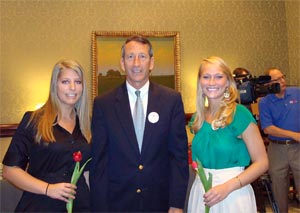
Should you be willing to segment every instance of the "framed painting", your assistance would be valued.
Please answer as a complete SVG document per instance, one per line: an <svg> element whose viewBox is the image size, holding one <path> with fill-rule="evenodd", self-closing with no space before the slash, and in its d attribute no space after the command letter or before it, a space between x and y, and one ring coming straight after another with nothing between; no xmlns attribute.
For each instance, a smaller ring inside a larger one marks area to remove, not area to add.
<svg viewBox="0 0 300 213"><path fill-rule="evenodd" d="M93 31L92 34L92 99L101 94L118 86L124 82L126 75L121 69L120 63L121 53L121 48L127 38L133 35L139 35L147 37L150 41L153 47L154 55L154 68L151 72L150 80L174 89L180 92L180 55L179 32L148 31Z"/></svg>

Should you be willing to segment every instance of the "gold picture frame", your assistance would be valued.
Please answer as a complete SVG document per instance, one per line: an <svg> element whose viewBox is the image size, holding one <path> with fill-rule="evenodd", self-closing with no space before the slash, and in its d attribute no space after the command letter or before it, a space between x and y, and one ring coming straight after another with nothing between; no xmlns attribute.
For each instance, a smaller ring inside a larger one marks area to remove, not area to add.
<svg viewBox="0 0 300 213"><path fill-rule="evenodd" d="M180 81L180 49L179 32L173 31L93 31L92 34L92 99L101 94L119 85L125 78L125 74L121 71L120 66L121 48L126 39L127 38L133 35L139 35L147 37L151 42L153 46L155 63L154 68L151 72L150 79L157 83L164 84L180 92L181 88Z"/></svg>

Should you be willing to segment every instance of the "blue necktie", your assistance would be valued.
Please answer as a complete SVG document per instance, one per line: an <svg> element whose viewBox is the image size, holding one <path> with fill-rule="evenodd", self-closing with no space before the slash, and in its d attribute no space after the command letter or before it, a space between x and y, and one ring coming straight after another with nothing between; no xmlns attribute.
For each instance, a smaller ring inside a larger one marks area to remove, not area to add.
<svg viewBox="0 0 300 213"><path fill-rule="evenodd" d="M143 138L145 121L144 120L144 114L142 101L140 97L140 92L138 89L135 93L137 97L136 101L133 115L135 131L137 139L140 152L141 152Z"/></svg>

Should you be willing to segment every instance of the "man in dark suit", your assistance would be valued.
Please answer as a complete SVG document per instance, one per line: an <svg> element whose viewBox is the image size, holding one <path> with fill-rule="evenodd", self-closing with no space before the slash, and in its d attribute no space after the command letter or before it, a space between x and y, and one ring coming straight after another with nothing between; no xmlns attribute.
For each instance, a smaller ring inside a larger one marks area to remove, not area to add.
<svg viewBox="0 0 300 213"><path fill-rule="evenodd" d="M92 210L99 212L160 212L179 213L183 211L189 175L188 165L187 138L185 127L185 117L181 95L177 92L149 81L149 75L154 66L154 60L152 46L148 39L138 36L134 36L127 39L122 48L121 67L126 73L126 81L119 87L101 96L95 98L94 102L92 122L92 161L90 171L90 183L92 202ZM137 97L134 93L139 89L143 108L144 120L143 124L144 128L141 145L135 132L133 116Z"/></svg>

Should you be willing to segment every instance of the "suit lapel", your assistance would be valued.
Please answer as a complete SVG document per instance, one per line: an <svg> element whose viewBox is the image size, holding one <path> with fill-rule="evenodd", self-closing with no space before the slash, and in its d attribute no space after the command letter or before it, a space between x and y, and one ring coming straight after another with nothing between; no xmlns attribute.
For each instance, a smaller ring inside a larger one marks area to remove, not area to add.
<svg viewBox="0 0 300 213"><path fill-rule="evenodd" d="M127 137L124 140L128 139L128 141L133 147L136 153L139 153L139 150L134 128L131 112L130 107L128 95L126 86L125 82L119 89L116 96L115 105L115 109L121 125L123 129L123 130Z"/></svg>
<svg viewBox="0 0 300 213"><path fill-rule="evenodd" d="M157 113L158 117L160 115L161 109L162 108L160 98L160 94L158 89L156 85L150 82L149 88L148 99L148 103L146 116L145 121L145 128L144 132L142 150L142 155L143 153L151 143L152 137L153 134L157 131L155 123L151 123L149 120L149 117L148 117L150 113Z"/></svg>

